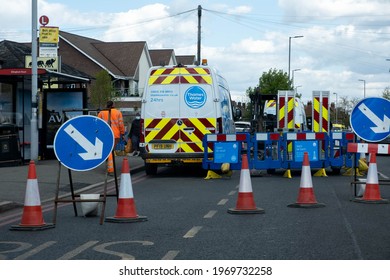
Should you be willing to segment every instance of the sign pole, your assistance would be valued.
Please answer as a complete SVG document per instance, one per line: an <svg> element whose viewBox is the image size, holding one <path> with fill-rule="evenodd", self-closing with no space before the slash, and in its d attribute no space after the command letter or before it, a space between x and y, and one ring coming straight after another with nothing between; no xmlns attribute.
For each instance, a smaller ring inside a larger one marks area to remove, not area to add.
<svg viewBox="0 0 390 280"><path fill-rule="evenodd" d="M31 78L32 82L31 83L31 109L32 113L31 117L30 128L31 137L30 142L30 160L38 160L38 137L37 114L37 110L38 104L37 100L38 82L37 56L37 0L32 0L32 74Z"/></svg>

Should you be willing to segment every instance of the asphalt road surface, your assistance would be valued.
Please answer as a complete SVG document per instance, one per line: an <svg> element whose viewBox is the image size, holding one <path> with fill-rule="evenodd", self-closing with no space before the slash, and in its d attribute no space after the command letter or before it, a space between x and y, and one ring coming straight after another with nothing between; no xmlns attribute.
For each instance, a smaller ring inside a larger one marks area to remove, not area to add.
<svg viewBox="0 0 390 280"><path fill-rule="evenodd" d="M236 206L240 181L240 171L235 171L231 178L205 180L205 171L193 168L161 168L156 176L148 177L142 173L136 174L131 177L137 213L147 217L147 221L136 223L107 223L99 224L99 216L91 217L83 217L78 202L79 216L75 218L72 204L59 204L55 228L42 231L9 231L11 224L19 224L21 209L3 213L0 222L0 259L51 260L71 259L76 260L118 260L122 259L155 260L169 259L180 260L329 260L390 260L390 204L367 204L352 202L351 176L331 175L324 177L312 177L315 196L319 203L324 203L326 207L309 209L286 207L297 200L300 181L300 171L292 171L292 179L284 178L280 172L269 176L263 172L254 172L250 180L256 205L265 210L264 214L239 215L229 214L227 210ZM378 163L379 179L390 178L390 157L377 157ZM114 216L117 206L115 197L108 197L105 212L105 217ZM53 218L53 202L43 205L45 222L50 223ZM381 197L390 199L390 185L380 187Z"/></svg>

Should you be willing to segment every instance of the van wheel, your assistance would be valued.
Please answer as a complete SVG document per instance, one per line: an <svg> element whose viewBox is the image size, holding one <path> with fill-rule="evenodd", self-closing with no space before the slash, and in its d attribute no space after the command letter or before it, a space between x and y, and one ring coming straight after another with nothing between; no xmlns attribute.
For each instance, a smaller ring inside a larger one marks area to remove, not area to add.
<svg viewBox="0 0 390 280"><path fill-rule="evenodd" d="M156 175L157 173L157 166L158 168L157 164L155 164L145 163L145 171L147 175Z"/></svg>

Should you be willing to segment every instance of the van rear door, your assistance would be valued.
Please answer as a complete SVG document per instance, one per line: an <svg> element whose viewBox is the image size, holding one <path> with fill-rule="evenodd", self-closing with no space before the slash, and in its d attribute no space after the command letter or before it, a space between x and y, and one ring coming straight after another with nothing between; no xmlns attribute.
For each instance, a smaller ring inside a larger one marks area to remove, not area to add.
<svg viewBox="0 0 390 280"><path fill-rule="evenodd" d="M180 144L181 152L188 153L203 153L202 140L205 134L216 132L216 121L217 113L216 102L214 102L213 83L209 68L195 67L193 68L182 68L180 82L180 90L181 94L180 99L180 121L179 125L181 133Z"/></svg>
<svg viewBox="0 0 390 280"><path fill-rule="evenodd" d="M168 68L169 67L152 70L149 81L144 108L145 143L147 147L147 151L151 153L177 153L203 153L202 142L204 134L209 133L215 133L216 121L216 110L213 96L212 79L209 71L202 68L186 68L178 67Z"/></svg>

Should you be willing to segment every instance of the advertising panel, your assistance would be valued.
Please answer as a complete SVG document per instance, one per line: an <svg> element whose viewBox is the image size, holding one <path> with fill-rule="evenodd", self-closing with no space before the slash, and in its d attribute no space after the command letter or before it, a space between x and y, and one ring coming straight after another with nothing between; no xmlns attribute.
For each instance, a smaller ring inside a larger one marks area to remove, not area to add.
<svg viewBox="0 0 390 280"><path fill-rule="evenodd" d="M62 124L66 121L72 118L83 114L82 110L85 104L85 92L81 90L49 90L45 91L44 98L44 102L45 106L43 114L44 126L45 133L44 134L46 144L44 148L49 153L45 153L47 154L53 155L53 144L55 135ZM76 110L71 112L62 112L67 110Z"/></svg>

